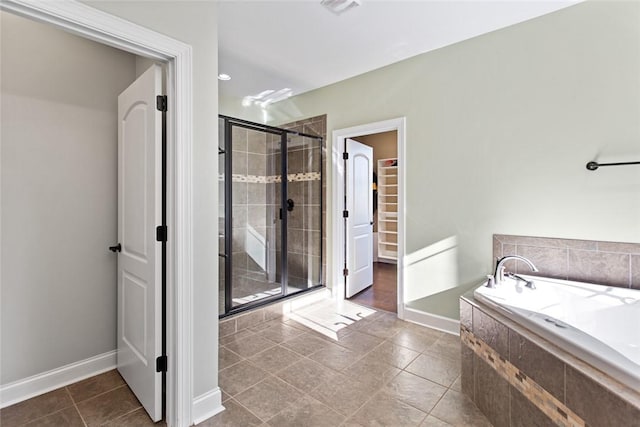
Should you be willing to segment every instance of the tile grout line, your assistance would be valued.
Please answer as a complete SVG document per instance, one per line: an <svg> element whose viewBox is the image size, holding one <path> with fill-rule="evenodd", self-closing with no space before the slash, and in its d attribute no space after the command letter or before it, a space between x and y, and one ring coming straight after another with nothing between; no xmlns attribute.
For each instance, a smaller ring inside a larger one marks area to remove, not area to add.
<svg viewBox="0 0 640 427"><path fill-rule="evenodd" d="M388 337L382 337L365 332L367 331L353 330L370 337L382 340L379 343L359 355L358 359L351 363L341 370L337 370L321 363L309 357L325 349L326 347L321 348L309 354L302 354L295 350L285 347L283 344L307 334L309 336L324 340L329 344L334 344L344 349L358 353L357 350L341 345L339 341L334 342L327 340L323 337L318 337L310 331L302 330L302 333L295 337L281 342L274 342L274 346L250 356L253 357L274 348L278 346L300 356L299 360L287 366L288 367L303 360L307 360L320 366L328 371L343 375L347 378L358 381L358 379L347 374L345 370L361 361L376 350L387 343L392 346L411 351L416 353L416 357L409 361L404 368L400 368L397 374L380 384L374 395L378 395L385 390L386 385L403 372L415 375L409 372L404 369L414 361L421 355L430 350L433 351L432 347L440 341L444 335L439 336L426 348L421 352L392 341L399 333L400 329ZM260 368L268 374L268 376L244 390L236 394L235 397L271 377L286 384L299 391L305 396L318 402L330 410L342 416L345 416L345 422L372 400L374 396L372 396L366 400L351 414L346 416L336 410L325 403L313 397L310 393L317 389L322 384L319 384L307 393L291 384L277 375L288 368L285 367L273 373ZM448 390L452 390L452 384L450 384L442 395L428 413L401 399L393 398L398 401L408 405L425 414L422 421L428 417L433 409L441 400ZM428 355L435 356L439 356L447 360L453 359L438 352L429 352ZM235 402L247 410L253 415L262 420L237 400L234 396L230 396ZM257 366L247 358L238 355L241 359L238 363L245 360L252 365ZM389 366L389 370L399 368L396 366L385 362L384 364ZM418 376L420 378L438 385L443 386L428 379ZM267 422L282 413L281 411L264 422ZM251 331L259 336L259 332ZM288 324L279 320L284 325ZM229 369L234 364L224 369ZM245 338L250 340L251 336ZM236 353L231 350L226 350Z"/></svg>
<svg viewBox="0 0 640 427"><path fill-rule="evenodd" d="M234 397L237 396L265 381L270 377L272 377L276 380L281 381L293 388L297 391L307 396L307 393L284 380L269 372L267 372L268 376L263 379L255 384L240 392L230 398L229 400L233 399L237 403L257 418L264 423L268 423L268 420L265 421L254 413ZM284 409L281 410L273 416L268 419L270 420L281 413Z"/></svg>
<svg viewBox="0 0 640 427"><path fill-rule="evenodd" d="M350 415L349 415L341 425L343 425L352 417L365 406L377 395L384 391L385 386L403 372L410 373L403 368L401 368L399 373L394 376L381 384L381 385L371 397L364 402ZM361 358L357 360L350 365L347 366L347 368L353 365L361 360L365 357L375 349L381 346L386 342L389 342L392 346L394 343L390 340L391 336L390 338L385 338L380 344L376 346L370 351ZM409 403L402 400L394 397L395 399L412 407L424 413L421 409L414 406ZM417 351L418 355L412 361L407 364L407 366L413 362L421 353ZM422 422L430 414L426 413L425 417L420 421ZM398 330L392 337L395 337L399 332ZM398 368L393 365L388 365L392 368ZM408 350L415 351L410 349Z"/></svg>
<svg viewBox="0 0 640 427"><path fill-rule="evenodd" d="M79 416L84 426L87 427L88 425L85 420L80 411L75 400L71 394L71 393L68 388L68 386L65 386L65 390L69 396L69 397L71 400L75 409Z"/></svg>
<svg viewBox="0 0 640 427"><path fill-rule="evenodd" d="M107 423L122 419L123 418L128 416L137 411L144 408L143 407L142 405L139 406L129 411L114 418L109 419L103 422L101 425L105 425ZM149 416L146 414L146 410L145 412L145 416Z"/></svg>
<svg viewBox="0 0 640 427"><path fill-rule="evenodd" d="M25 426L27 425L43 419L59 413L70 408L72 408L73 404L64 408L60 409L57 410L42 416L40 416L31 420L29 420L23 423L19 424L21 426ZM2 426L2 424L0 421L0 426ZM20 403L22 402L17 402Z"/></svg>
<svg viewBox="0 0 640 427"><path fill-rule="evenodd" d="M346 367L341 371L336 370L321 363L310 358L310 356L321 351L326 347L319 349L307 355L300 354L294 350L289 349L283 346L282 348L286 349L300 355L302 359L306 359L310 361L319 365L325 369L343 375L348 378L356 380L342 371L347 368L363 358L376 348L382 344L387 340L383 338L383 341L362 355L362 357ZM323 402L315 398L308 393L307 393L274 374L263 369L258 367L247 358L247 362L260 369L266 372L270 376L277 380L282 381L286 384L290 386L322 404L333 411L340 415L344 415L343 414L330 407ZM254 413L250 411L243 405L234 397L265 381L268 378L265 378L233 396L230 396L230 399L233 399L239 404L259 419L263 421L260 417L257 417ZM295 339L304 334L308 334L308 331L303 331L303 334L298 335L297 337L292 338L292 340ZM311 392L318 388L322 384L318 384L318 385L309 391ZM347 348L339 345L340 347L348 350L353 352L353 350ZM270 349L267 349L255 354L257 355ZM277 373L282 372L286 367L276 372ZM281 411L269 419L271 419L281 413ZM345 420L349 418L351 416L345 416ZM283 343L277 343L276 346L278 346ZM354 413L354 414L361 408L359 407ZM366 401L363 405L367 403L371 398ZM334 343L327 341L330 344L334 344ZM313 337L313 334L309 334L309 335ZM269 348L272 349L274 346ZM297 361L293 364L298 363ZM263 422L268 422L267 420ZM252 357L256 355L250 356Z"/></svg>
<svg viewBox="0 0 640 427"><path fill-rule="evenodd" d="M125 381L124 383L120 385L106 391L104 391L91 397L86 399L80 400L77 402L73 398L72 396L72 400L73 402L78 404L83 403L96 398L101 397L108 393L112 392L123 387L128 387L128 386ZM70 391L69 394L71 395Z"/></svg>
<svg viewBox="0 0 640 427"><path fill-rule="evenodd" d="M227 401L233 400L235 403L252 415L257 419L263 423L268 423L261 418L259 417L248 408L240 402L233 397L230 397Z"/></svg>
<svg viewBox="0 0 640 427"><path fill-rule="evenodd" d="M287 381L272 374L273 377L277 380L279 380L290 386L303 395L303 397L294 402L298 402L305 397L307 397L319 403L331 411L339 415L343 415L320 400L315 398L305 391L298 388L294 385L287 382ZM287 408L284 408L281 410L266 421L263 422L268 424L268 423L283 412ZM318 387L314 387L311 391L315 390ZM279 371L280 372L283 370Z"/></svg>

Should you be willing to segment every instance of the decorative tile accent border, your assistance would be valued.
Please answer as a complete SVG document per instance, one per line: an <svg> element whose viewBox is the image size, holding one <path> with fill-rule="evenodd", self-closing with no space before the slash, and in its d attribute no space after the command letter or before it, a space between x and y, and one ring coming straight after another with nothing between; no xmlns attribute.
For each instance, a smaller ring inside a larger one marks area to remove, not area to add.
<svg viewBox="0 0 640 427"><path fill-rule="evenodd" d="M486 343L477 337L465 327L461 327L461 337L462 343L474 351L475 354L492 367L495 371L528 399L533 404L557 425L564 427L586 427L585 421L578 416L561 402L530 378L529 378L510 362L505 359Z"/></svg>
<svg viewBox="0 0 640 427"><path fill-rule="evenodd" d="M308 173L304 173L290 174L288 176L288 181L291 182L315 181L320 181L321 177L321 176L320 172L306 172Z"/></svg>
<svg viewBox="0 0 640 427"><path fill-rule="evenodd" d="M281 175L264 176L232 174L232 182L251 183L281 183ZM308 172L306 173L287 174L288 182L296 182L317 181L321 180L321 172ZM224 181L224 175L219 175L219 181Z"/></svg>

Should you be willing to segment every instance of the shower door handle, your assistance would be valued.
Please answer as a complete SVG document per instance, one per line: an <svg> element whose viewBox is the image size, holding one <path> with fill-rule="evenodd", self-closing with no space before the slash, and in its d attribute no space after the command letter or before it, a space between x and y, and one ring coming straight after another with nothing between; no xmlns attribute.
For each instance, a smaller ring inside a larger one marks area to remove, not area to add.
<svg viewBox="0 0 640 427"><path fill-rule="evenodd" d="M287 206L287 211L291 212L292 211L293 211L295 204L293 200L292 199L288 199L286 202ZM283 212L282 208L280 208L279 213L279 219L282 220L283 216Z"/></svg>

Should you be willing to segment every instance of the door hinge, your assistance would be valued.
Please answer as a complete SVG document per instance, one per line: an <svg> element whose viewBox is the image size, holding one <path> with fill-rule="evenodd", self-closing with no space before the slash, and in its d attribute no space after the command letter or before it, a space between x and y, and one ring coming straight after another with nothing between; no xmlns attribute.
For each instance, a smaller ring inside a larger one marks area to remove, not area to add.
<svg viewBox="0 0 640 427"><path fill-rule="evenodd" d="M343 271L343 276L348 276L349 274L349 270L346 268L344 268Z"/></svg>
<svg viewBox="0 0 640 427"><path fill-rule="evenodd" d="M166 225L156 226L156 241L161 242L166 242L167 240L167 227Z"/></svg>
<svg viewBox="0 0 640 427"><path fill-rule="evenodd" d="M165 355L158 357L156 359L156 372L167 372L167 357L168 356Z"/></svg>
<svg viewBox="0 0 640 427"><path fill-rule="evenodd" d="M156 106L158 111L166 112L167 110L167 96L165 95L158 95L156 98L157 104Z"/></svg>
<svg viewBox="0 0 640 427"><path fill-rule="evenodd" d="M349 153L348 152L344 152L343 154L343 158L344 160L348 160L349 156Z"/></svg>
<svg viewBox="0 0 640 427"><path fill-rule="evenodd" d="M344 210L343 213L343 218L348 218L349 216L349 212L348 210Z"/></svg>

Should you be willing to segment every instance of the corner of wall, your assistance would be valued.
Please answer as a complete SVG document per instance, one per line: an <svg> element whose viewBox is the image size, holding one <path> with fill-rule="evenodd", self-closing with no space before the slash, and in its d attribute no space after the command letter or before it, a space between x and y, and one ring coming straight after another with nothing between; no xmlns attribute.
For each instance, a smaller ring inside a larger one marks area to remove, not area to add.
<svg viewBox="0 0 640 427"><path fill-rule="evenodd" d="M192 419L194 426L208 419L225 410L224 406L222 404L222 396L220 388L216 386L216 388L208 392L202 394L194 398L192 405Z"/></svg>

